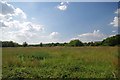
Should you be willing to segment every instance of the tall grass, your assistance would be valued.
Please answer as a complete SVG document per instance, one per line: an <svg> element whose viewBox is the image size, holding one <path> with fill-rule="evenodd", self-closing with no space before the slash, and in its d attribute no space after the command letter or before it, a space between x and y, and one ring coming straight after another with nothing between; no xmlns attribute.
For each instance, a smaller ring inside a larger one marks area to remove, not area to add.
<svg viewBox="0 0 120 80"><path fill-rule="evenodd" d="M115 78L119 75L117 74L118 72L118 48L116 47L46 47L38 48L40 47L35 48L29 47L30 48L25 47L27 48L3 48L3 78L44 78Z"/></svg>

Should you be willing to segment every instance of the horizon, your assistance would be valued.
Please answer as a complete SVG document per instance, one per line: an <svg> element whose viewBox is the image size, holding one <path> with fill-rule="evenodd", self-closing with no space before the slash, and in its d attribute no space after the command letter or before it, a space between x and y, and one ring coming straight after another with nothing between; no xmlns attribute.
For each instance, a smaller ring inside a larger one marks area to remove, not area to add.
<svg viewBox="0 0 120 80"><path fill-rule="evenodd" d="M35 43L34 44L42 42L43 43L57 43L57 42L61 43L68 42L73 39L78 39L83 42L100 41L101 41L105 38L118 34L118 26L119 28L118 22L120 18L118 16L120 9L118 9L118 2L101 2L103 3L97 2L5 2L1 1L0 3L2 6L2 10L0 13L0 22L2 26L1 28L0 26L0 30L2 33L2 37L0 40L3 41L14 41L21 44L24 42L31 44ZM22 6L25 5L27 6Z"/></svg>
<svg viewBox="0 0 120 80"><path fill-rule="evenodd" d="M38 45L42 43L43 44L50 44L55 43L53 44L58 43L62 44L67 43L71 43L69 42L73 40L77 40L81 41L78 39L73 39L67 42L49 42L43 43L44 42L35 43L29 43L25 41L28 45ZM103 39L104 40L96 41L84 42L80 41L84 44L85 43L89 43L93 42L93 43L97 42L101 42L106 39L114 36L119 35L120 35L120 34L116 34L116 35L113 35ZM20 43L16 42L17 41L11 41L14 43L18 43L20 45L21 45L25 42ZM11 42L9 41L0 41L1 42Z"/></svg>

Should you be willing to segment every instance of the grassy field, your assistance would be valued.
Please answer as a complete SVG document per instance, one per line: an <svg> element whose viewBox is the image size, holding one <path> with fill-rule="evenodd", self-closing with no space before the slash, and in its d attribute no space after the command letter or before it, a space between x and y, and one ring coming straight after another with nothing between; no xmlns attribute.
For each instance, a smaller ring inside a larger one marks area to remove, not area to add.
<svg viewBox="0 0 120 80"><path fill-rule="evenodd" d="M43 48L37 47L38 48L31 47L27 48L3 48L3 52L2 56L3 62L3 69L2 67L3 73L3 78L44 78L114 78L118 76L117 74L118 58L118 48L116 47L46 47L48 48L42 47Z"/></svg>

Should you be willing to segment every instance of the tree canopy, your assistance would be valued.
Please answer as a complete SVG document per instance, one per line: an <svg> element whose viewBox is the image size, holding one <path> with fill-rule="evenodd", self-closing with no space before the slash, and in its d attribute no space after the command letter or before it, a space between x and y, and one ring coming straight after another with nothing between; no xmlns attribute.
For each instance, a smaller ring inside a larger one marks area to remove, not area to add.
<svg viewBox="0 0 120 80"><path fill-rule="evenodd" d="M116 36L109 37L105 39L102 41L102 45L109 46L111 46L120 45L120 35L116 35Z"/></svg>
<svg viewBox="0 0 120 80"><path fill-rule="evenodd" d="M69 46L83 46L83 44L80 40L76 39L77 40L72 40L69 42Z"/></svg>
<svg viewBox="0 0 120 80"><path fill-rule="evenodd" d="M27 42L23 42L23 47L24 47L28 46Z"/></svg>

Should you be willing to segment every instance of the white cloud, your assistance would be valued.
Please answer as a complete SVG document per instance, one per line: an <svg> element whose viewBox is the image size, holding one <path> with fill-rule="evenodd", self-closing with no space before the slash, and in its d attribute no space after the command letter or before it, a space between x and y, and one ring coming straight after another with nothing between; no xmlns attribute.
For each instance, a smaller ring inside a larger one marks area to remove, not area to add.
<svg viewBox="0 0 120 80"><path fill-rule="evenodd" d="M111 32L115 33L117 31L114 30Z"/></svg>
<svg viewBox="0 0 120 80"><path fill-rule="evenodd" d="M99 30L94 30L93 33L87 33L79 35L79 37L87 36L88 38L88 36L99 37L103 36L103 34L101 34Z"/></svg>
<svg viewBox="0 0 120 80"><path fill-rule="evenodd" d="M60 33L56 32L52 32L48 35L44 36L41 37L43 37L47 40L45 41L50 43L53 42L62 42L61 39Z"/></svg>
<svg viewBox="0 0 120 80"><path fill-rule="evenodd" d="M53 32L49 35L51 39L52 37L53 39L58 38L59 34L58 32Z"/></svg>
<svg viewBox="0 0 120 80"><path fill-rule="evenodd" d="M59 36L58 32L53 32L48 35L41 35L41 33L32 32L28 31L24 31L20 30L22 31L10 32L9 31L9 37L8 38L4 37L8 40L8 39L19 42L20 43L24 42L25 41L29 43L41 43L39 42L47 43L56 42L60 42L59 37ZM8 33L6 34L6 33L5 31L4 35L7 35L8 35ZM11 38L11 36L12 36L12 37Z"/></svg>
<svg viewBox="0 0 120 80"><path fill-rule="evenodd" d="M94 31L90 33L86 33L78 35L78 37L76 38L73 39L79 39L84 42L97 41L99 41L107 37L107 36L100 32L100 30L94 30Z"/></svg>
<svg viewBox="0 0 120 80"><path fill-rule="evenodd" d="M22 30L33 31L31 32L36 31L44 31L44 29L43 25L36 24L31 22L24 22L21 27L24 29Z"/></svg>
<svg viewBox="0 0 120 80"><path fill-rule="evenodd" d="M27 16L20 8L16 8L14 12L16 16L19 16L20 14L20 18L26 19L27 17Z"/></svg>
<svg viewBox="0 0 120 80"><path fill-rule="evenodd" d="M113 21L109 24L113 25L114 27L118 27L118 17L114 17ZM119 20L120 20L120 19L119 18Z"/></svg>
<svg viewBox="0 0 120 80"><path fill-rule="evenodd" d="M30 22L22 22L15 20L7 22L4 21L4 25L8 27L9 29L13 29L27 31L33 31L31 32L36 31L44 31L44 26L42 25L37 24Z"/></svg>
<svg viewBox="0 0 120 80"><path fill-rule="evenodd" d="M115 12L115 14L120 14L120 9L117 9Z"/></svg>
<svg viewBox="0 0 120 80"><path fill-rule="evenodd" d="M27 18L27 16L25 12L19 8L15 8L13 5L9 4L6 2L1 2L1 3L4 7L1 8L5 11L0 12L0 25L3 25L0 28L1 33L2 31L2 39L0 36L0 39L7 41L10 40L20 43L23 43L25 41L29 43L33 43L46 42L46 43L49 42L57 42L61 41L59 39L59 33L57 32L52 32L47 35L44 33L42 32L46 32L44 30L44 25L38 24L34 22L29 21ZM31 18L29 19L33 19L35 18ZM6 11L7 10L9 11Z"/></svg>
<svg viewBox="0 0 120 80"><path fill-rule="evenodd" d="M16 8L12 5L6 2L2 1L0 3L2 6L2 10L0 10L0 19L4 20L5 22L6 20L5 21L6 18L8 22L8 20L11 20L8 18L14 18L15 16L15 18L24 20L27 19L27 16L24 11L19 8Z"/></svg>
<svg viewBox="0 0 120 80"><path fill-rule="evenodd" d="M62 2L56 7L60 10L63 11L67 10L68 6L69 3L67 2Z"/></svg>
<svg viewBox="0 0 120 80"><path fill-rule="evenodd" d="M120 17L118 15L120 15L120 9L117 9L115 12L115 14L117 14L117 16L115 16L113 20L110 24L111 25L113 25L113 27L119 27L120 23Z"/></svg>
<svg viewBox="0 0 120 80"><path fill-rule="evenodd" d="M5 15L8 14L14 14L14 12L15 8L11 5L6 2L1 1L0 4L2 6L2 10L0 10L0 13Z"/></svg>
<svg viewBox="0 0 120 80"><path fill-rule="evenodd" d="M6 2L1 2L0 4L5 7L2 7L2 9L3 9L1 13L0 11L0 25L3 25L1 26L0 26L0 30L2 33L2 39L0 36L0 40L4 40L6 41L11 40L19 43L23 43L25 41L29 43L37 43L41 42L45 43L50 42L58 42L62 41L60 39L60 33L56 32L46 33L45 28L44 30L44 25L38 24L34 22L29 21L27 17L27 15L22 9L18 8L16 8L12 5ZM65 3L61 3L62 6ZM36 19L34 18L28 18L31 19Z"/></svg>
<svg viewBox="0 0 120 80"><path fill-rule="evenodd" d="M15 8L13 5L9 4L6 2L2 2L0 3L2 6L2 12L0 12L0 25L3 25L1 26L0 26L0 30L2 30L2 40L11 40L21 43L24 41L27 41L31 43L32 42L40 42L38 41L42 40L43 36L41 35L44 30L44 25L41 25L36 23L30 22L27 18L27 16L24 11L19 8Z"/></svg>
<svg viewBox="0 0 120 80"><path fill-rule="evenodd" d="M9 21L13 19L12 17L8 15L4 15L0 13L0 22Z"/></svg>
<svg viewBox="0 0 120 80"><path fill-rule="evenodd" d="M9 39L20 42L20 43L24 41L28 41L29 42L35 39L35 37L39 38L39 36L44 30L44 26L42 25L37 24L30 22L22 22L14 20L13 21L7 22L4 24L8 27L3 27L2 29L4 38L3 36L3 41L4 39L8 40Z"/></svg>

